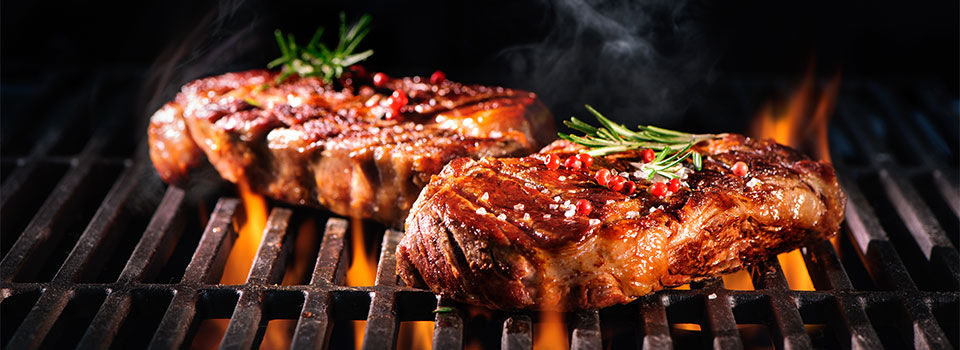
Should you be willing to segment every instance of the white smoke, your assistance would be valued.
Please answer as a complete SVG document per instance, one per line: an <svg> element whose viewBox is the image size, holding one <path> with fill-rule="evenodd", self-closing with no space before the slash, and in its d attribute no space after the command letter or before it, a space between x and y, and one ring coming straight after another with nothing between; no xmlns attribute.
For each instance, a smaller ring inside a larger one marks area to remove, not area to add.
<svg viewBox="0 0 960 350"><path fill-rule="evenodd" d="M593 1L559 0L545 5L552 10L546 16L551 28L541 41L504 50L499 56L507 61L517 85L536 91L560 118L566 118L565 112L587 117L583 104L591 104L606 115L629 125L640 123L676 124L676 118L682 115L695 97L694 88L708 78L714 58L703 42L700 28L692 16L694 9L685 1L653 0L629 1Z"/></svg>

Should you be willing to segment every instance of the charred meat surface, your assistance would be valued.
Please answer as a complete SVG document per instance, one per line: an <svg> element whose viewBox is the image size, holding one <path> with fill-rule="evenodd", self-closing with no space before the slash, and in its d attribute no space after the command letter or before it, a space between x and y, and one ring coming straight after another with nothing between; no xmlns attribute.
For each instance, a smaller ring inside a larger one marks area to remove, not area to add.
<svg viewBox="0 0 960 350"><path fill-rule="evenodd" d="M254 191L285 202L328 208L339 215L373 219L399 227L423 186L451 159L526 155L534 152L552 138L553 122L549 112L533 93L496 87L466 85L446 80L433 84L419 77L378 80L375 87L370 76L348 76L337 83L343 86L338 88L317 78L290 77L281 84L274 84L278 72L253 70L200 79L185 85L177 96L153 115L148 131L151 158L162 179L173 184L181 184L188 180L191 170L209 161L223 178L235 183L245 180Z"/></svg>
<svg viewBox="0 0 960 350"><path fill-rule="evenodd" d="M688 174L678 190L658 197L650 193L652 183L636 173L632 165L642 154L631 151L596 158L589 170L560 167L552 170L544 164L548 153L568 157L585 149L562 139L548 146L539 153L522 158L455 159L430 181L413 207L405 225L407 229L398 248L398 273L408 286L425 286L458 300L494 308L576 309L599 308L626 302L660 289L717 276L834 235L842 222L846 198L829 163L813 161L794 150L769 140L758 140L736 135L726 135L697 143L692 149L703 155L703 169ZM638 188L631 196L599 185L593 174L601 168L612 169L636 182ZM732 167L742 161L750 169L745 176L737 176ZM577 210L579 200L589 201L591 211Z"/></svg>

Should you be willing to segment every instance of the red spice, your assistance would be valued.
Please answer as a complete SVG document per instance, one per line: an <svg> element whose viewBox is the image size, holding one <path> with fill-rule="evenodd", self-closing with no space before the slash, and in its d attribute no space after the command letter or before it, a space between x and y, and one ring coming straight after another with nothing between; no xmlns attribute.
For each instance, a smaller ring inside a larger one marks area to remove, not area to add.
<svg viewBox="0 0 960 350"><path fill-rule="evenodd" d="M442 71L438 70L434 72L433 72L431 76L430 77L430 82L433 84L439 84L445 81L446 79L445 75Z"/></svg>
<svg viewBox="0 0 960 350"><path fill-rule="evenodd" d="M741 177L746 176L749 170L749 169L746 163L742 161L735 162L731 169L733 173L734 174Z"/></svg>
<svg viewBox="0 0 960 350"><path fill-rule="evenodd" d="M651 149L645 149L640 152L642 162L647 163L652 162L656 157L655 152Z"/></svg>
<svg viewBox="0 0 960 350"><path fill-rule="evenodd" d="M357 78L363 78L367 76L367 72L363 66L361 65L353 65L349 67L349 69Z"/></svg>
<svg viewBox="0 0 960 350"><path fill-rule="evenodd" d="M609 170L604 168L597 171L594 177L597 182L602 186L606 187L611 177L611 174Z"/></svg>
<svg viewBox="0 0 960 350"><path fill-rule="evenodd" d="M582 162L575 156L570 156L565 160L564 165L565 166L571 169L577 169L581 168L582 164Z"/></svg>
<svg viewBox="0 0 960 350"><path fill-rule="evenodd" d="M655 196L659 197L663 197L666 193L668 189L666 184L662 182L655 182L657 183L653 183L649 189L650 193Z"/></svg>
<svg viewBox="0 0 960 350"><path fill-rule="evenodd" d="M408 105L408 99L406 94L402 91L398 90L394 90L390 98L390 106L393 111L399 113L401 107Z"/></svg>
<svg viewBox="0 0 960 350"><path fill-rule="evenodd" d="M577 201L576 205L576 209L577 213L584 216L588 215L591 211L592 210L592 206L590 202L585 199L581 199Z"/></svg>
<svg viewBox="0 0 960 350"><path fill-rule="evenodd" d="M636 184L632 181L626 181L623 188L622 192L627 195L629 195L633 194L636 190Z"/></svg>
<svg viewBox="0 0 960 350"><path fill-rule="evenodd" d="M614 191L617 192L621 191L624 187L625 183L627 182L625 178L618 176L614 176L609 180L608 185L609 188Z"/></svg>
<svg viewBox="0 0 960 350"><path fill-rule="evenodd" d="M379 73L374 74L373 78L372 78L374 86L379 87L383 87L389 78L387 75L381 72L377 72Z"/></svg>
<svg viewBox="0 0 960 350"><path fill-rule="evenodd" d="M551 170L556 170L560 165L560 159L558 155L550 153L552 154L548 154L544 162L547 168Z"/></svg>
<svg viewBox="0 0 960 350"><path fill-rule="evenodd" d="M578 158L582 163L585 168L589 168L593 163L594 161L593 157L588 154L584 153L578 154Z"/></svg>
<svg viewBox="0 0 960 350"><path fill-rule="evenodd" d="M678 178L674 178L669 181L667 185L669 191L671 192L675 192L679 191L681 184L680 186L680 181Z"/></svg>

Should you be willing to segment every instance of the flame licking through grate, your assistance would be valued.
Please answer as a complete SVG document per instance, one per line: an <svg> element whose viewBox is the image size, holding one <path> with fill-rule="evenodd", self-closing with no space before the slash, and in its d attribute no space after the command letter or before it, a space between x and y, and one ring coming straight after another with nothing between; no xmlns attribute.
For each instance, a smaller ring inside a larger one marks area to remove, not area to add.
<svg viewBox="0 0 960 350"><path fill-rule="evenodd" d="M812 61L808 66L803 78L786 101L770 101L762 107L754 120L751 136L761 138L771 138L779 143L791 146L812 155L816 159L830 161L829 146L827 135L829 120L834 111L842 74L838 71L820 90L816 84L814 65ZM791 289L798 290L815 290L799 249L777 256ZM836 237L831 239L836 251L838 249L838 241Z"/></svg>

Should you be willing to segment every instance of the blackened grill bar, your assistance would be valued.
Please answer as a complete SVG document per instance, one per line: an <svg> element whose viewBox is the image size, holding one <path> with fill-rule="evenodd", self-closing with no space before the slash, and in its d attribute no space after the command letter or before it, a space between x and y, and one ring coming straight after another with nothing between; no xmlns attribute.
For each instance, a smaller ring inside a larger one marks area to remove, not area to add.
<svg viewBox="0 0 960 350"><path fill-rule="evenodd" d="M136 153L118 156L107 151L118 133L129 132L117 107L94 125L84 140L65 140L77 131L66 126L47 128L25 152L3 153L1 160L12 173L3 176L2 219L24 222L15 234L0 263L3 347L14 349L66 345L89 349L125 347L175 348L189 346L197 334L197 325L207 319L230 318L219 344L224 348L252 348L263 342L270 319L295 319L290 345L298 349L351 344L351 320L366 320L362 349L395 349L403 321L434 321L433 349L461 348L473 344L511 349L531 349L541 317L535 311L493 312L496 331L478 327L470 307L439 298L428 291L403 286L395 275L395 249L402 232L383 229L374 286L345 287L345 273L352 259L347 238L353 223L338 217L325 218L317 254L307 284L279 285L293 250L299 217L321 215L316 210L278 206L272 209L247 281L238 285L217 284L245 214L241 202L225 192L218 194L208 219L193 219L196 209L188 191L164 186L152 171L141 144ZM935 349L957 347L957 308L960 303L960 263L950 222L958 218L955 153L919 152L911 163L863 120L893 128L903 144L914 149L937 149L935 143L951 144L956 136L913 125L907 115L920 108L937 121L955 117L934 92L916 90L918 107L900 98L886 85L852 81L843 90L855 97L840 99L830 138L851 149L835 150L834 161L849 199L838 251L827 241L801 250L815 291L792 290L777 259L750 269L754 290L729 290L719 278L692 285L690 290L668 290L646 296L631 304L607 309L566 313L570 348L587 350L631 345L660 350L692 344L731 348L757 347L757 336L747 333L755 325L767 330L759 337L773 347L804 349L826 347L873 348L907 346ZM71 125L72 111L95 110L84 103L112 101L109 88L97 88L90 98L73 96L71 104L49 110L52 125ZM51 176L55 187L37 200L30 179ZM109 86L109 74L90 79L93 86ZM19 212L30 200L43 202L28 214ZM116 175L103 177L98 170L106 165L117 168ZM74 155L62 150L64 142L82 145ZM48 164L62 164L67 170L49 176ZM88 216L71 214L84 207L97 208ZM679 329L676 324L698 324L700 331ZM432 313L438 306L449 307L451 312ZM737 94L751 87L739 84Z"/></svg>

